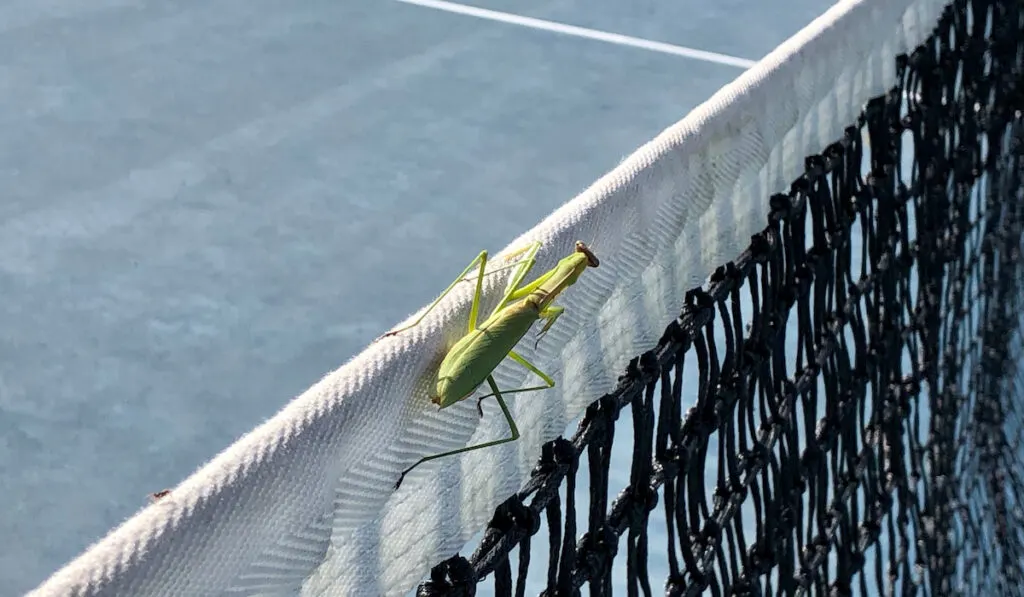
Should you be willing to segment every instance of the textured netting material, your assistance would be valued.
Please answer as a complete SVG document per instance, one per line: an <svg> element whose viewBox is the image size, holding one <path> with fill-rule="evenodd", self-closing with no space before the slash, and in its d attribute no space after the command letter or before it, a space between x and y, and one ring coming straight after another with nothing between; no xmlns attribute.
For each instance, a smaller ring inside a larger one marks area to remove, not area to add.
<svg viewBox="0 0 1024 597"><path fill-rule="evenodd" d="M545 569L544 595L569 595L588 582L591 595L611 594L614 557L626 558L629 594L653 594L647 561L651 554L667 554L667 595L1024 595L1024 543L1021 355L1024 199L1024 2L960 1L945 12L933 37L911 54L898 56L898 85L868 103L856 126L847 129L842 139L806 159L806 171L785 194L771 196L768 223L741 256L717 269L707 284L688 293L680 317L667 328L657 347L631 362L617 389L589 407L575 435L548 443L526 486L499 507L472 559L457 556L439 564L418 591L419 596L473 595L477 579L493 574L495 595L522 595L531 562ZM622 433L633 437L629 485L612 500L609 493L612 441ZM590 470L582 538L577 541L577 471L583 459ZM661 544L649 538L651 513L661 507L668 527ZM697 368L696 396L684 392L684 370ZM632 429L615 425L622 408L631 410ZM532 545L544 522L549 532L547 546Z"/></svg>
<svg viewBox="0 0 1024 597"><path fill-rule="evenodd" d="M405 595L494 522L473 560L452 559L436 570L426 592L470 593L489 572L501 594L526 591L515 569L529 567L530 535L540 520L556 550L549 555L536 592L565 593L586 583L599 594L609 587L609 565L625 561L626 578L646 589L646 561L667 557L673 593L694 594L759 586L767 592L922 581L931 594L1001 582L1008 592L1022 585L1012 574L1019 559L1017 351L1020 35L1019 1L958 2L951 11L946 0L844 0L497 255L540 240L536 271L549 270L578 240L586 241L602 259L561 300L568 309L538 346L518 351L554 379L557 387L508 402L523 434L518 442L428 463L409 475L399 491L393 490L400 472L421 457L504 436L508 432L492 401L481 419L473 399L439 412L427 397L443 353L464 333L472 286L464 283L411 331L377 341L47 579L32 595L45 596ZM618 413L635 424L630 488L615 502L609 484L608 448L630 440ZM524 387L530 379L515 363L494 372L500 388ZM482 308L489 309L508 282L508 273L488 273ZM588 531L577 545L576 504L588 500ZM554 441L585 413L585 423L572 442ZM649 518L668 515L663 532ZM576 462L585 447L591 467Z"/></svg>

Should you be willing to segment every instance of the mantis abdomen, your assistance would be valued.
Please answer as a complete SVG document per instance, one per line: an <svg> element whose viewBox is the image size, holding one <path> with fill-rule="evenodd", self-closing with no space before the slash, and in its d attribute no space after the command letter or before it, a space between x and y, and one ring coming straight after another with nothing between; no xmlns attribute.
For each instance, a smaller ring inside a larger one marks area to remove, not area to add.
<svg viewBox="0 0 1024 597"><path fill-rule="evenodd" d="M461 339L454 345L440 365L436 387L436 395L431 400L443 408L462 400L474 392L509 354L539 318L539 312L535 304L528 301L520 301L503 310L500 317L492 317Z"/></svg>

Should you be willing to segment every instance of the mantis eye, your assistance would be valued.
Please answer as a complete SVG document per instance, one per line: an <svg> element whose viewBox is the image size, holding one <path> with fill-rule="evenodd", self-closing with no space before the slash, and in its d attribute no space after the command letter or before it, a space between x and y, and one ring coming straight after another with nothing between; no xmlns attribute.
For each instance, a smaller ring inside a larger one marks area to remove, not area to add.
<svg viewBox="0 0 1024 597"><path fill-rule="evenodd" d="M588 248L586 244L581 241L577 241L575 247L576 252L583 253L587 258L588 266L593 267L599 267L600 261L594 253Z"/></svg>

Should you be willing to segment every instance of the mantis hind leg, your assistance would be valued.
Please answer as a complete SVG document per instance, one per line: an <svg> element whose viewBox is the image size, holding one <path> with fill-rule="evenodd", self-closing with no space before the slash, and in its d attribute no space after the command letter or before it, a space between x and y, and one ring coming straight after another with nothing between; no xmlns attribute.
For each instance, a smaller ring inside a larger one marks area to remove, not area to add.
<svg viewBox="0 0 1024 597"><path fill-rule="evenodd" d="M470 324L470 330L475 329L479 295L479 290L486 265L488 254L486 250L481 252L451 284L431 303L415 321L410 324L383 334L380 338L396 335L418 325L441 301L448 294L478 265L479 272L477 286L478 290L474 296L471 313Z"/></svg>
<svg viewBox="0 0 1024 597"><path fill-rule="evenodd" d="M422 321L460 282L467 281L466 277L474 268L478 269L476 281L476 288L473 299L468 327L469 332L475 331L478 320L479 304L482 293L482 284L488 258L487 250L480 253L465 269L423 312L414 322L381 335L378 339L395 335L419 325ZM507 269L518 267L521 269L516 274L510 287L499 306L504 306L535 262L534 258L540 247L540 242L534 242L510 253L502 259L503 264L488 273L494 273ZM526 257L516 263L508 263L512 258L525 253Z"/></svg>
<svg viewBox="0 0 1024 597"><path fill-rule="evenodd" d="M426 462L444 457L495 446L515 441L520 438L520 433L508 407L502 398L502 394L498 388L492 376L487 376L487 382L497 400L509 426L511 433L510 437L483 443L426 457L421 459L402 472L395 486L396 491L408 473L421 464Z"/></svg>

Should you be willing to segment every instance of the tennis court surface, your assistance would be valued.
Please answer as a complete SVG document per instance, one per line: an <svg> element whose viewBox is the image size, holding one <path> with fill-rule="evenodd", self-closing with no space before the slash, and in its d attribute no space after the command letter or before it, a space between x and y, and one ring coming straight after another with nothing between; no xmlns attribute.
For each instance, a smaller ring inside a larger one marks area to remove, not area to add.
<svg viewBox="0 0 1024 597"><path fill-rule="evenodd" d="M865 77L837 58L831 65L803 56L803 74L778 87L778 117L745 109L688 139L713 153L678 154L706 191L677 194L657 182L669 174L657 159L626 162L619 177L536 229L545 247L537 263L547 269L565 239L575 235L602 249L602 270L578 289L549 347L535 354L556 372L560 387L547 397L515 401L525 440L500 453L468 457L425 473L391 496L392 470L434 448L503 433L500 419L480 421L473 405L444 416L420 408L426 370L455 329L469 295L454 296L421 335L365 348L383 332L429 301L483 248L495 251L520 236L832 6L825 2L557 2L528 5L507 0L461 4L432 0L362 3L239 1L18 3L0 9L0 188L0 281L6 306L0 312L0 428L7 448L0 457L7 506L0 515L0 532L21 547L0 554L0 583L19 593L30 590L125 521L130 521L41 589L45 596L79 581L88 595L131 594L287 594L299 578L308 594L402 594L484 528L492 513L530 474L542 444L565 431L591 401L612 390L630 357L652 349L694 285L740 254L767 223L768 199L803 173L803 158L838 140L874 90L895 82L893 41L921 43L938 21L940 2L901 0L923 23L888 19L877 44L863 43L874 17L858 17L859 43L839 24L826 32L871 68ZM750 126L764 133L790 117L797 123L784 151L750 151ZM1011 2L961 2L979 15L1012 10ZM836 469L820 477L830 500L847 473ZM689 220L659 204L707 206ZM960 276L993 279L968 257ZM825 323L800 316L798 338ZM175 492L146 509L148 493L166 488ZM995 217L966 199L974 222ZM516 385L524 376L501 368L498 380ZM608 467L637 472L635 455ZM1007 215L977 232L1014 227ZM849 112L833 137L825 120ZM888 255L860 230L873 257ZM649 211L624 200L651 195ZM912 301L910 291L892 291L891 300ZM659 588L668 574L660 568L650 574ZM919 347L886 345L901 356ZM634 234L649 227L649 249ZM652 157L676 150L647 146ZM784 263L807 257L795 248Z"/></svg>

